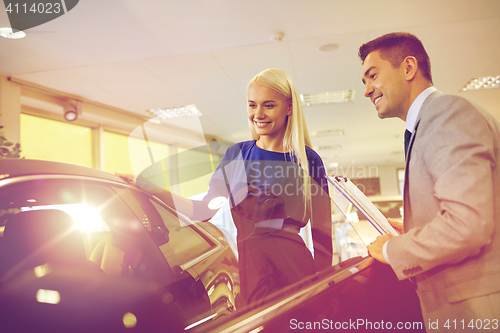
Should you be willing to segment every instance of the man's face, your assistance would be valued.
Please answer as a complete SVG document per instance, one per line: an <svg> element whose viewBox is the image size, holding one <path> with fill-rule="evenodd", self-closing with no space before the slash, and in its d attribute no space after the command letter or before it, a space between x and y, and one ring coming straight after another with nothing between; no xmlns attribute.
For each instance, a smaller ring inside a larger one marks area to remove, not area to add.
<svg viewBox="0 0 500 333"><path fill-rule="evenodd" d="M363 71L362 82L366 85L364 93L365 97L370 98L376 109L380 118L398 117L405 120L410 104L410 93L407 81L405 77L405 66L401 64L398 68L394 68L391 63L387 60L382 59L379 51L372 51L365 59L363 66Z"/></svg>

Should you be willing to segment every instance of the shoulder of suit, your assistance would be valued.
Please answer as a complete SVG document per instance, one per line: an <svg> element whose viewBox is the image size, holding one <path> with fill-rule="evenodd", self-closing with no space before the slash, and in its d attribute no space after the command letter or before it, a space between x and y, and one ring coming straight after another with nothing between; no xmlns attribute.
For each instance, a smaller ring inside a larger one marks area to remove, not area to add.
<svg viewBox="0 0 500 333"><path fill-rule="evenodd" d="M468 105L475 108L480 108L478 105L461 96L449 94L446 94L440 91L436 91L432 93L431 93L425 101L424 100L423 107L424 107L430 104L437 103L437 102L442 103L456 103Z"/></svg>
<svg viewBox="0 0 500 333"><path fill-rule="evenodd" d="M461 96L456 95L446 94L440 91L435 91L425 100L422 106L421 112L425 113L428 112L432 112L436 116L443 115L447 113L453 113L463 109L479 111L481 113L485 113L485 110L478 105ZM436 114L435 109L440 110L440 114Z"/></svg>
<svg viewBox="0 0 500 333"><path fill-rule="evenodd" d="M477 128L479 124L484 122L485 125L500 130L500 123L493 115L483 108L475 103L461 96L447 94L437 91L430 95L424 102L421 109L418 122L425 123L425 127L430 129L451 123L455 124L462 123L466 126L474 122Z"/></svg>

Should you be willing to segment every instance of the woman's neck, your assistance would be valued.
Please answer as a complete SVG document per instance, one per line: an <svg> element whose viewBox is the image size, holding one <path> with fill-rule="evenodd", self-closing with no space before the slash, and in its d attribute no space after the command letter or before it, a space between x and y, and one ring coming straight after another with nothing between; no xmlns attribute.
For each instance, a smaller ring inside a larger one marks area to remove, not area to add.
<svg viewBox="0 0 500 333"><path fill-rule="evenodd" d="M279 152L286 152L284 151L283 142L283 138L270 139L269 137L265 136L260 136L258 140L256 141L256 145L260 148L268 151Z"/></svg>

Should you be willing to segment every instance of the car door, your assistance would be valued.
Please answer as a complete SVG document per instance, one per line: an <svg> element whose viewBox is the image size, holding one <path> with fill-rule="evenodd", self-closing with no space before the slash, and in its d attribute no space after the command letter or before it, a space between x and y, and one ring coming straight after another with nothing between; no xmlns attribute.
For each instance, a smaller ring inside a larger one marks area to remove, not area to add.
<svg viewBox="0 0 500 333"><path fill-rule="evenodd" d="M201 320L213 320L232 312L237 308L239 285L238 267L237 260L232 250L227 243L222 233L214 226L206 222L194 222L176 212L155 198L142 192L115 187L114 189L142 222L150 235L173 270L175 277L190 287L185 288L199 301L189 304L184 310L189 326Z"/></svg>

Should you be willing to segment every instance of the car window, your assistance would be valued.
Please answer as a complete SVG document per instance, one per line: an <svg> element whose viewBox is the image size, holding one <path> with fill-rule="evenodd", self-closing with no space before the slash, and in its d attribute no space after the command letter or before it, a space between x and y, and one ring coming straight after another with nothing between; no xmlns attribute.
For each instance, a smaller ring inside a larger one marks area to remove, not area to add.
<svg viewBox="0 0 500 333"><path fill-rule="evenodd" d="M129 206L140 219L159 248L167 260L171 267L180 267L193 260L217 246L214 240L209 237L199 229L191 225L192 222L184 218L178 217L174 212L167 209L164 205L160 204L146 195L137 191L131 191L115 188L117 192L126 201Z"/></svg>
<svg viewBox="0 0 500 333"><path fill-rule="evenodd" d="M146 232L134 215L121 199L107 186L92 182L69 180L38 180L19 183L3 189L0 195L0 207L2 214L0 218L0 225L4 227L4 239L8 237L9 221L16 214L31 211L61 211L67 213L74 222L84 250L84 258L88 263L92 263L107 276L113 278L121 278L126 277L158 282L164 282L166 274L158 272L162 262L167 266L161 256L155 256L155 248ZM32 237L33 230L20 230L27 237ZM3 248L2 257L11 254ZM8 270L10 265L4 264L4 270ZM7 243L3 238L1 243ZM38 227L35 223L30 225Z"/></svg>

